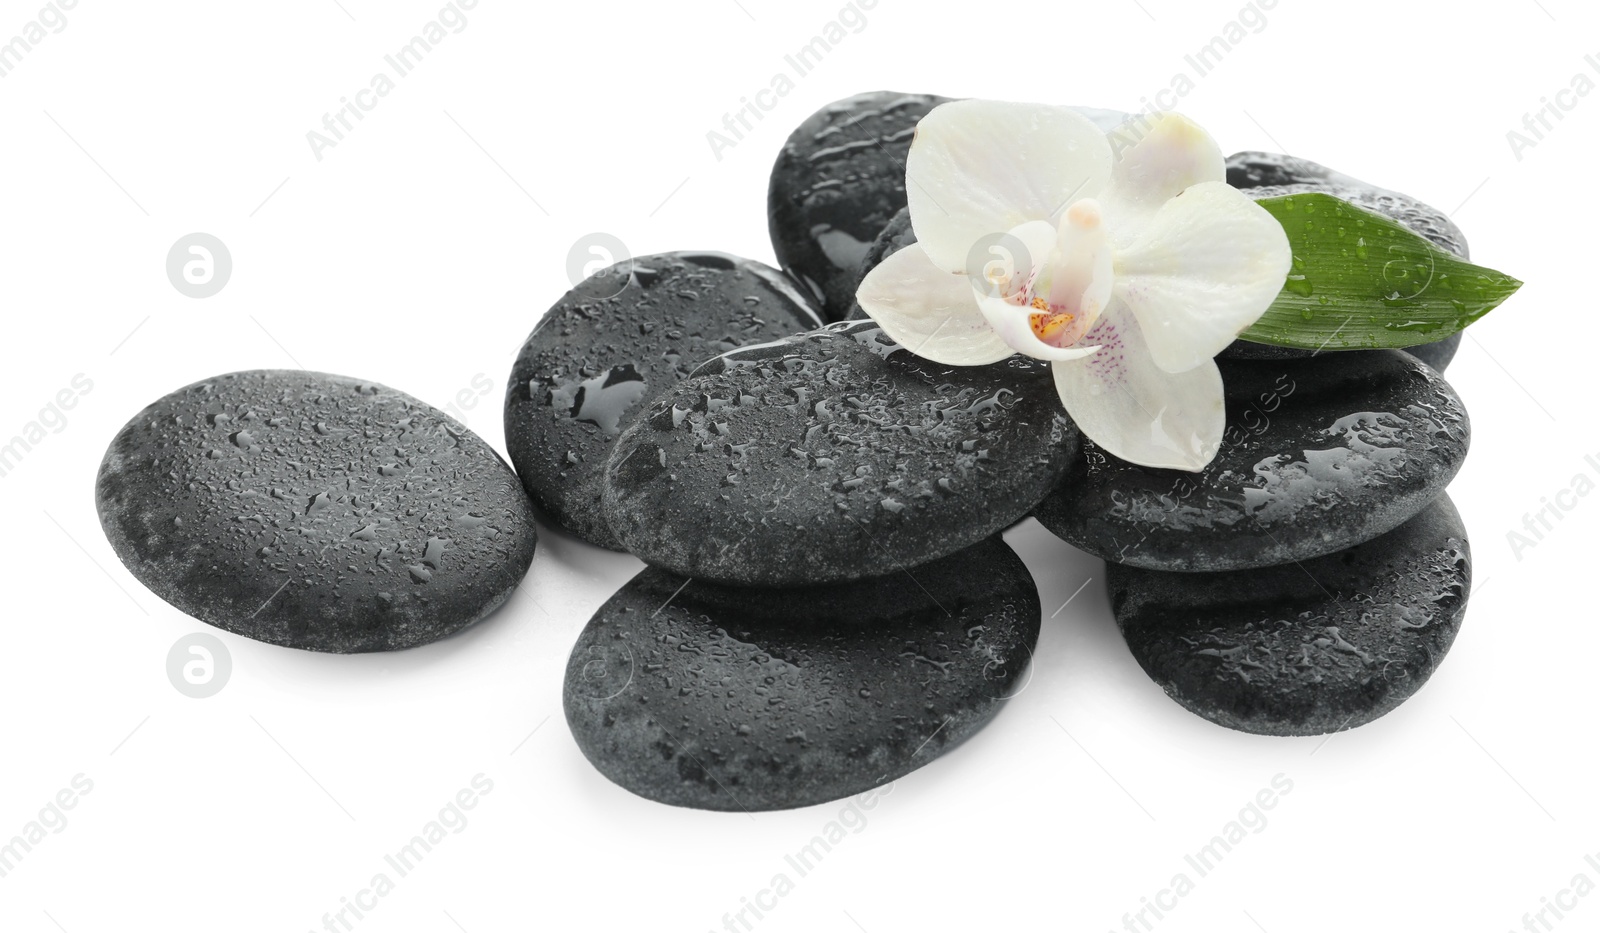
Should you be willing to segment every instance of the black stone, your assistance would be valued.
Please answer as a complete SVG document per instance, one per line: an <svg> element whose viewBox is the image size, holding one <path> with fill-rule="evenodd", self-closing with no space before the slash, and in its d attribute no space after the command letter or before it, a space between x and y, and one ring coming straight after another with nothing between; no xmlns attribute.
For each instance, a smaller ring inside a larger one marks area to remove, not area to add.
<svg viewBox="0 0 1600 933"><path fill-rule="evenodd" d="M100 468L95 494L102 527L119 558L142 583L179 610L230 632L277 645L340 653L395 650L432 642L480 620L509 598L531 564L537 538L532 510L513 472L486 443L443 413L394 389L339 376L297 371L249 371L220 376L176 391L145 409L115 436Z"/></svg>
<svg viewBox="0 0 1600 933"><path fill-rule="evenodd" d="M789 590L722 588L647 568L602 606L581 634L567 665L564 693L565 715L582 752L606 777L635 794L667 804L715 810L769 810L805 806L862 793L925 765L981 728L1021 688L1041 626L1039 597L1027 569L998 537L914 571L879 581Z"/></svg>
<svg viewBox="0 0 1600 933"><path fill-rule="evenodd" d="M1447 495L1400 527L1368 543L1298 565L1218 574L1175 574L1110 565L1107 581L1118 626L1140 666L1181 706L1214 723L1245 732L1280 736L1325 734L1359 726L1388 713L1417 692L1439 665L1459 630L1472 584L1467 532Z"/></svg>
<svg viewBox="0 0 1600 933"><path fill-rule="evenodd" d="M1227 182L1256 200L1315 192L1328 194L1390 219L1463 259L1470 258L1469 247L1461 230L1445 213L1407 195L1374 186L1311 161L1292 156L1265 152L1241 152L1229 157L1226 163ZM1316 351L1237 341L1222 352L1219 358L1273 360L1310 358ZM1445 340L1449 346L1421 345L1408 351L1427 361L1443 372L1460 341L1459 334Z"/></svg>
<svg viewBox="0 0 1600 933"><path fill-rule="evenodd" d="M890 219L908 203L905 188L906 159L918 121L947 97L881 91L859 95L829 104L805 120L788 138L773 167L768 194L769 231L780 265L810 290L827 321L843 320L852 309L862 263L871 244Z"/></svg>
<svg viewBox="0 0 1600 933"><path fill-rule="evenodd" d="M542 317L520 352L509 377L505 408L505 432L508 452L527 491L548 519L597 546L620 549L598 510L604 465L614 440L655 397L706 360L739 346L769 341L815 328L821 323L783 274L762 264L719 253L681 252L640 257L611 267L574 287Z"/></svg>
<svg viewBox="0 0 1600 933"><path fill-rule="evenodd" d="M1199 572L1235 570L1305 560L1357 545L1401 525L1441 494L1466 458L1470 432L1468 414L1445 379L1409 355L1390 350L1328 355L1289 363L1231 361L1221 364L1228 397L1226 433L1217 457L1199 474L1143 467L1112 458L1086 439L1085 456L1035 514L1047 528L1070 543L1108 561L1157 570Z"/></svg>
<svg viewBox="0 0 1600 933"><path fill-rule="evenodd" d="M873 322L846 322L774 344L737 351L712 361L668 391L620 438L608 466L603 504L607 519L622 545L646 562L690 577L735 585L782 586L837 582L880 576L928 562L979 542L1022 518L1057 484L1076 455L1078 434L1062 410L1047 369L1018 357L986 367L944 367L915 356L892 342Z"/></svg>
<svg viewBox="0 0 1600 933"><path fill-rule="evenodd" d="M1444 373L1459 350L1464 334L1460 332L1439 341L1407 348L1406 351L1429 365L1440 373Z"/></svg>

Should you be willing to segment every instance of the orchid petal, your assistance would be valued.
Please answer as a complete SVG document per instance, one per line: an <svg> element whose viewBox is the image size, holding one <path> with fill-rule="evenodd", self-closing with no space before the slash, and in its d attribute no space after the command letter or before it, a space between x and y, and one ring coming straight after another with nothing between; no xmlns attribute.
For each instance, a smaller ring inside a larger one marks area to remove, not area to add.
<svg viewBox="0 0 1600 933"><path fill-rule="evenodd" d="M1037 277L1057 248L1058 230L1050 222L1039 220L1021 224L1003 234L988 236L980 240L981 247L972 252L968 274L974 288L993 296L1008 297L1022 291Z"/></svg>
<svg viewBox="0 0 1600 933"><path fill-rule="evenodd" d="M919 242L938 266L948 272L968 272L969 256L983 239L1034 220L1049 220L1076 199L1097 195L1110 178L1112 155L1105 135L1088 117L1064 107L977 100L947 102L928 113L919 124L907 158L907 195L913 229Z"/></svg>
<svg viewBox="0 0 1600 933"><path fill-rule="evenodd" d="M1015 352L993 329L978 308L974 288L966 275L946 272L933 264L919 244L912 244L887 257L866 276L856 294L859 305L890 337L914 354L944 365L983 365L1005 359Z"/></svg>
<svg viewBox="0 0 1600 933"><path fill-rule="evenodd" d="M1015 351L1037 359L1052 361L1065 361L1078 360L1093 355L1098 348L1090 340L1076 346L1058 347L1045 342L1034 332L1031 321L1032 309L992 295L975 292L979 309L997 336Z"/></svg>
<svg viewBox="0 0 1600 933"><path fill-rule="evenodd" d="M1211 462L1219 449L1225 426L1223 383L1216 363L1210 360L1183 373L1171 374L1155 365L1137 320L1127 307L1114 303L1085 337L1085 343L1100 344L1100 351L1087 359L1055 363L1052 368L1061 402L1084 434L1115 457L1141 465L1198 472Z"/></svg>
<svg viewBox="0 0 1600 933"><path fill-rule="evenodd" d="M1293 260L1288 238L1279 222L1244 194L1221 182L1205 182L1190 188L1160 208L1135 240L1115 256L1115 296L1129 306L1139 323L1157 366L1177 374L1207 363L1261 317L1282 290Z"/></svg>
<svg viewBox="0 0 1600 933"><path fill-rule="evenodd" d="M1122 247L1135 238L1165 203L1196 184L1225 181L1225 161L1220 148L1208 132L1181 114L1169 113L1135 116L1109 134L1115 159L1110 182L1100 198L1114 245Z"/></svg>
<svg viewBox="0 0 1600 933"><path fill-rule="evenodd" d="M1089 119L1104 133L1111 134L1130 120L1135 119L1133 115L1123 111L1095 107L1074 105L1069 108L1081 114Z"/></svg>

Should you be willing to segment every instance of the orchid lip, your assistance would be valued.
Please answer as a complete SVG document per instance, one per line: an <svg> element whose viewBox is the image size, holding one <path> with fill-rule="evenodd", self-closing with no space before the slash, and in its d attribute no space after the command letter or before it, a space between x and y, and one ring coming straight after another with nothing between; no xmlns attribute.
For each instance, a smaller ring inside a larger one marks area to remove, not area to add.
<svg viewBox="0 0 1600 933"><path fill-rule="evenodd" d="M1033 268L1025 284L1003 297L1027 314L1028 329L1014 332L1024 339L1017 349L1026 355L1037 351L1036 344L1055 349L1075 348L1096 321L1109 297L1112 283L1109 252L1102 224L1102 209L1094 198L1081 198L1070 205L1061 217L1049 256Z"/></svg>

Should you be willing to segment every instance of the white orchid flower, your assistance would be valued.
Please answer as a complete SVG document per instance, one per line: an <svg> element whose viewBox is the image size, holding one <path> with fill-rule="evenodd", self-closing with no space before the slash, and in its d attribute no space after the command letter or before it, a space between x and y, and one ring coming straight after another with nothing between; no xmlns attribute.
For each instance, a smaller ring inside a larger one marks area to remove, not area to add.
<svg viewBox="0 0 1600 933"><path fill-rule="evenodd" d="M1279 221L1226 182L1223 154L1208 133L1177 113L1134 117L1110 137L1079 111L1057 106L966 100L943 104L921 120L907 160L907 195L916 243L890 256L864 279L857 296L862 309L891 337L916 355L947 365L985 365L1018 353L1051 362L1060 400L1084 434L1120 459L1149 466L1200 471L1216 456L1224 431L1224 387L1214 357L1263 314L1281 291L1291 267L1291 248ZM1133 142L1114 157L1110 138Z"/></svg>

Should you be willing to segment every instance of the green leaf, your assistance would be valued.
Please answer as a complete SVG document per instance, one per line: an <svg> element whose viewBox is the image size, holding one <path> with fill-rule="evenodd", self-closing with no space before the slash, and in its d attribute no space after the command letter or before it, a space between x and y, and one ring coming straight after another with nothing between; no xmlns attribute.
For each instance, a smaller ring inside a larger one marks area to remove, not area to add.
<svg viewBox="0 0 1600 933"><path fill-rule="evenodd" d="M1502 273L1466 262L1395 222L1327 194L1311 192L1257 201L1285 227L1293 253L1293 266L1284 289L1262 318L1240 335L1244 341L1315 350L1400 348L1433 342L1455 334L1497 307L1519 289L1523 283Z"/></svg>

